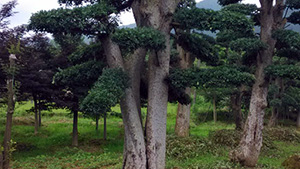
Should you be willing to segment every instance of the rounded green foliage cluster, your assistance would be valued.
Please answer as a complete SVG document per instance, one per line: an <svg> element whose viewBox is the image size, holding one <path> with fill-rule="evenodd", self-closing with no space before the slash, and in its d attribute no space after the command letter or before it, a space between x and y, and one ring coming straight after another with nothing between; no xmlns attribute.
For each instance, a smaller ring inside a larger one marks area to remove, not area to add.
<svg viewBox="0 0 300 169"><path fill-rule="evenodd" d="M254 15L256 14L258 9L256 5L254 4L243 4L237 3L235 4L231 4L226 6L221 9L223 11L227 11L232 12L239 13L243 15Z"/></svg>
<svg viewBox="0 0 300 169"><path fill-rule="evenodd" d="M267 47L268 46L259 39L257 38L241 38L231 42L230 45L229 45L232 50L239 52L245 51L247 52L256 53L260 50L262 49L266 49Z"/></svg>
<svg viewBox="0 0 300 169"><path fill-rule="evenodd" d="M144 28L139 28L129 29L131 28L118 29L113 35L112 40L118 44L121 48L123 52L128 53L132 53L134 50L142 47L148 49L158 51L165 48L165 36L157 30L150 28L142 27Z"/></svg>
<svg viewBox="0 0 300 169"><path fill-rule="evenodd" d="M213 65L217 64L218 61L217 52L214 52L213 47L213 43L214 45L215 41L213 41L206 35L195 33L189 34L191 33L184 33L180 34L176 42L186 50L190 52L196 56L194 57L196 57L202 61L206 62L211 65Z"/></svg>
<svg viewBox="0 0 300 169"><path fill-rule="evenodd" d="M254 22L249 18L244 15L242 15L239 13L228 11L220 11L216 17L216 19L213 26L215 30L219 30L221 31L228 30L232 30L236 32L242 33L246 36L253 35L254 33L254 28L253 30L254 24Z"/></svg>
<svg viewBox="0 0 300 169"><path fill-rule="evenodd" d="M277 77L293 79L300 79L300 67L295 65L272 65L265 68L265 71L268 76Z"/></svg>
<svg viewBox="0 0 300 169"><path fill-rule="evenodd" d="M110 108L114 106L119 103L120 98L125 94L125 89L127 88L128 84L128 77L124 72L123 70L119 69L106 69L90 91L88 95L86 97L82 102L80 106L80 108L83 112L85 114L93 117L96 115L103 114L110 111Z"/></svg>
<svg viewBox="0 0 300 169"><path fill-rule="evenodd" d="M254 80L254 75L251 74L246 72L241 71L237 68L224 66L221 66L216 68L198 69L189 69L183 70L175 69L171 69L170 74L167 80L171 86L175 88L182 89L186 87L193 87L191 86L203 88L220 87L239 86L242 84L252 84Z"/></svg>
<svg viewBox="0 0 300 169"><path fill-rule="evenodd" d="M177 11L174 15L174 22L180 23L179 28L184 29L189 29L208 30L213 30L212 25L212 23L215 19L217 12L213 10L200 8L180 8L182 9L178 10Z"/></svg>
<svg viewBox="0 0 300 169"><path fill-rule="evenodd" d="M87 62L70 67L59 72L54 76L54 82L58 84L62 84L67 86L71 88L77 86L81 86L83 81L84 83L85 81L85 85L88 85L90 81L92 83L96 81L101 73L105 65L103 63L95 61L89 61Z"/></svg>
<svg viewBox="0 0 300 169"><path fill-rule="evenodd" d="M294 48L298 50L300 50L300 34L297 32L290 30L285 30L281 29L274 32L273 31L272 37L277 40L277 46L281 48Z"/></svg>
<svg viewBox="0 0 300 169"><path fill-rule="evenodd" d="M113 31L117 25L116 18L111 18L108 14L115 12L112 7L108 6L104 3L97 3L97 4L80 7L76 7L72 9L61 8L48 11L41 11L32 15L30 19L29 29L37 31L42 31L52 33L66 33L77 34L94 35L98 35L109 32Z"/></svg>
<svg viewBox="0 0 300 169"><path fill-rule="evenodd" d="M77 47L77 50L71 54L68 58L73 64L79 64L83 62L85 62L91 59L92 58L97 58L101 57L103 52L102 49L101 43L93 43L95 44L85 45L84 45Z"/></svg>

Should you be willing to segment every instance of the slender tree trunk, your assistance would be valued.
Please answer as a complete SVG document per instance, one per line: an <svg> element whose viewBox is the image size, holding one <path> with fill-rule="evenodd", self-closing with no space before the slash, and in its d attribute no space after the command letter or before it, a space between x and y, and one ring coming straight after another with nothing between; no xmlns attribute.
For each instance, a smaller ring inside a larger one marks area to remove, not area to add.
<svg viewBox="0 0 300 169"><path fill-rule="evenodd" d="M274 127L276 125L278 116L278 109L274 107L272 109L272 114L268 123L268 127Z"/></svg>
<svg viewBox="0 0 300 169"><path fill-rule="evenodd" d="M231 105L233 113L235 117L235 120L236 130L241 130L243 127L242 110L241 111L242 98L242 94L243 96L242 92L238 91L240 92L235 93L231 95Z"/></svg>
<svg viewBox="0 0 300 169"><path fill-rule="evenodd" d="M40 103L41 105L39 98L38 100L38 108L39 116L38 114L39 120L39 124L38 122L39 126L40 128L42 124L41 115L41 108Z"/></svg>
<svg viewBox="0 0 300 169"><path fill-rule="evenodd" d="M0 166L1 167L4 169L8 169L9 168L10 158L11 139L12 121L14 110L15 103L14 102L14 75L10 75L8 78L7 82L8 106L6 117L6 126L4 134L3 145L3 152L2 159L0 159L0 164L2 164L2 166ZM12 59L14 58L10 56L9 60L10 62L10 69L12 69L12 71L15 67L15 59Z"/></svg>
<svg viewBox="0 0 300 169"><path fill-rule="evenodd" d="M297 126L296 124L297 128L300 128L300 110L298 110L297 121Z"/></svg>
<svg viewBox="0 0 300 169"><path fill-rule="evenodd" d="M277 107L272 107L272 114L269 121L268 126L269 127L274 127L276 125L278 117L279 111ZM278 78L275 79L275 85L279 88L279 92L278 93L274 93L274 94L273 98L276 99L280 99L282 94L284 90L283 83L282 79L278 77Z"/></svg>
<svg viewBox="0 0 300 169"><path fill-rule="evenodd" d="M96 116L96 131L98 131L99 121L99 116Z"/></svg>
<svg viewBox="0 0 300 169"><path fill-rule="evenodd" d="M35 124L34 134L37 135L38 133L39 124L38 113L38 109L37 98L36 94L33 94L34 106L34 110Z"/></svg>
<svg viewBox="0 0 300 169"><path fill-rule="evenodd" d="M216 95L214 92L213 99L213 115L214 123L218 122L217 121L217 117L216 106Z"/></svg>
<svg viewBox="0 0 300 169"><path fill-rule="evenodd" d="M190 117L191 108L191 104L185 105L178 103L177 115L176 120L175 130L175 134L180 137L188 137L189 135ZM191 67L195 59L191 57L190 53L185 51L184 50L183 48L178 45L177 46L177 50L181 59L179 64L181 69L186 69ZM187 88L185 91L186 94L190 96L191 92L191 88Z"/></svg>
<svg viewBox="0 0 300 169"><path fill-rule="evenodd" d="M264 70L267 66L271 65L276 42L272 37L272 32L278 29L283 28L284 24L282 19L284 7L284 0L277 0L275 6L273 6L273 1L269 0L260 0L261 4L261 12L260 16L261 30L260 39L269 46L265 49L260 51L257 57L257 64L255 76L256 78L255 84L253 85L251 98L250 105L250 109L244 128L243 134L237 150L231 151L230 156L232 160L237 161L246 166L253 167L256 165L260 152L262 144L262 132L263 126L264 110L267 106L267 101L268 87L269 83L266 78Z"/></svg>
<svg viewBox="0 0 300 169"><path fill-rule="evenodd" d="M73 115L73 125L72 140L72 146L77 147L78 145L78 109L76 105L76 109L75 107L72 111Z"/></svg>
<svg viewBox="0 0 300 169"><path fill-rule="evenodd" d="M106 124L107 120L107 115L108 114L104 113L104 129L103 136L104 140L107 140L107 122Z"/></svg>

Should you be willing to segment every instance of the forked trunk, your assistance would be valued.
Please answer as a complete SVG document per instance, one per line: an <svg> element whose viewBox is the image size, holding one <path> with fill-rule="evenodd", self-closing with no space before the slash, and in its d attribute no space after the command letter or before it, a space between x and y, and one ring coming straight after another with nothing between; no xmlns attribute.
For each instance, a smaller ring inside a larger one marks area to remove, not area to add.
<svg viewBox="0 0 300 169"><path fill-rule="evenodd" d="M75 108L72 110L73 116L73 125L72 140L72 146L77 147L78 145L78 110L79 109Z"/></svg>
<svg viewBox="0 0 300 169"><path fill-rule="evenodd" d="M139 86L140 80L137 76L136 78L136 73L140 73L140 68L144 59L146 51L142 49L138 49L130 58L130 62L126 62L130 65L127 66L129 70L126 71L124 62L121 53L119 46L113 42L108 36L103 42L104 47L106 56L108 63L111 68L121 68L128 73L130 79L130 87L125 90L125 94L120 103L124 128L124 134L125 132L124 141L123 166L123 168L130 169L135 169L146 168L146 146L144 137L143 130L139 113L139 108L137 103L136 92L140 92L134 86Z"/></svg>
<svg viewBox="0 0 300 169"><path fill-rule="evenodd" d="M0 162L2 165L1 167L4 169L8 169L9 168L10 158L11 139L12 121L14 110L15 103L14 102L14 81L13 76L9 76L11 77L8 77L7 84L8 103L8 107L6 117L6 126L4 134L3 145L3 152L2 158ZM14 69L15 64L15 60L11 58L10 59L10 69Z"/></svg>
<svg viewBox="0 0 300 169"><path fill-rule="evenodd" d="M267 0L260 0L262 7L260 17L261 29L260 40L265 43L269 46L265 49L260 51L257 57L257 64L255 76L256 80L252 88L252 92L250 104L250 109L244 128L243 134L241 140L237 149L230 152L230 156L232 160L237 161L246 166L253 167L256 165L260 152L262 144L262 134L263 126L264 110L267 106L267 98L269 82L265 75L264 69L272 63L272 59L275 47L276 40L272 39L272 32L278 29L283 28L284 25L282 17L284 8L284 0L277 0L275 6L273 6L273 1Z"/></svg>
<svg viewBox="0 0 300 169"><path fill-rule="evenodd" d="M35 94L33 95L34 105L34 113L35 125L34 134L37 135L38 134L39 122L38 113L38 109L37 98Z"/></svg>

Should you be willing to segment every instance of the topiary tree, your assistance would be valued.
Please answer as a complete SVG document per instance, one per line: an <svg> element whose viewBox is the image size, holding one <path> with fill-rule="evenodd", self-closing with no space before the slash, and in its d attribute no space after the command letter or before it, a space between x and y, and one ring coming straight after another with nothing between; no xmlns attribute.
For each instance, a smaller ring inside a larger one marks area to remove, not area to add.
<svg viewBox="0 0 300 169"><path fill-rule="evenodd" d="M256 81L252 88L252 92L250 104L250 110L246 121L242 138L239 145L237 149L231 152L231 159L239 162L247 166L254 166L256 165L262 144L262 133L263 125L264 111L267 106L267 96L269 81L264 71L265 68L272 64L272 59L274 55L275 48L277 40L273 36L272 38L272 33L284 28L286 21L284 14L285 7L291 5L290 1L277 0L275 4L273 4L273 1L261 0L261 7L259 11L259 17L258 22L261 28L260 31L260 40L267 45L267 47L259 50L256 60L256 70L255 75ZM298 1L292 1L294 2L298 3Z"/></svg>
<svg viewBox="0 0 300 169"><path fill-rule="evenodd" d="M88 1L89 5L67 9L60 9L49 11L43 11L33 15L31 19L31 28L44 31L53 32L63 32L75 34L83 34L91 36L97 36L102 43L107 62L110 68L119 68L128 73L130 80L129 87L125 90L125 94L121 100L121 106L125 131L124 156L124 168L146 168L146 164L150 168L164 168L165 164L165 155L166 121L168 86L163 82L169 71L170 49L170 35L172 16L179 1L180 0L148 1L118 0L114 1L105 1ZM113 41L112 39L116 26L115 18L112 13L117 14L132 7L138 27L148 27L146 33L139 34L142 38L135 38L136 36L128 33L132 30L124 30L124 35L128 36L129 44L135 44L131 54L125 54L120 45ZM140 93L139 93L141 74L141 69L144 62L147 50L149 53L148 68L149 74L148 91L148 108L146 128L146 143L140 117ZM60 3L71 5L79 5L84 1L78 0L61 0ZM158 39L151 38L158 37ZM148 43L142 43L143 41Z"/></svg>

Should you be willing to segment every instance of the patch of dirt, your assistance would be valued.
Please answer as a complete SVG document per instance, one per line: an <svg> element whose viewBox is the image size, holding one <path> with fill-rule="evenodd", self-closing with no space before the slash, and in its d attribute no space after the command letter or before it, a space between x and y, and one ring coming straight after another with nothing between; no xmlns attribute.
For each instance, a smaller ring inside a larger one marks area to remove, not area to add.
<svg viewBox="0 0 300 169"><path fill-rule="evenodd" d="M282 163L282 167L283 166L287 169L300 169L300 155L293 155L291 156Z"/></svg>
<svg viewBox="0 0 300 169"><path fill-rule="evenodd" d="M14 117L13 120L13 125L21 125L30 126L34 126L34 118L32 117Z"/></svg>

